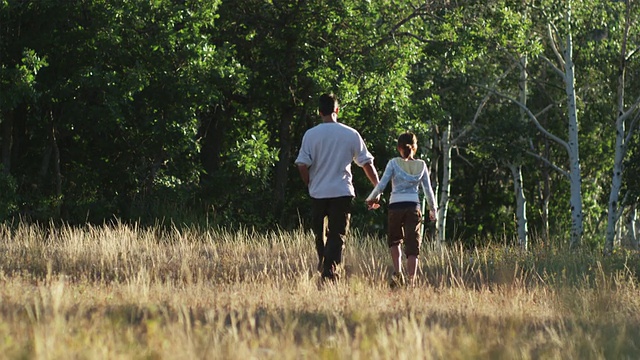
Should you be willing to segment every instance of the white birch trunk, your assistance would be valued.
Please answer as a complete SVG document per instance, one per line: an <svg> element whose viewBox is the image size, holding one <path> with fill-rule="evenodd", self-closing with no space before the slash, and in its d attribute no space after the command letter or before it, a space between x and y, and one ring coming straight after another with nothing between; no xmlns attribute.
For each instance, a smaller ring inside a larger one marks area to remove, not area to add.
<svg viewBox="0 0 640 360"><path fill-rule="evenodd" d="M511 163L509 167L512 173L514 184L514 193L516 201L516 219L518 239L519 244L522 250L527 251L528 249L528 235L526 209L526 198L524 192L522 173L522 167L520 163L518 165ZM520 59L520 101L525 107L527 104L528 93L527 84L528 77L527 68L528 57L524 54ZM525 121L527 116L522 107L520 110L521 121Z"/></svg>
<svg viewBox="0 0 640 360"><path fill-rule="evenodd" d="M442 181L440 185L440 195L438 207L437 222L437 226L438 240L441 244L444 243L446 236L445 229L446 231L446 221L450 189L451 171L451 154L452 150L451 137L451 121L449 121L442 135L442 140L441 140L443 156L443 172Z"/></svg>
<svg viewBox="0 0 640 360"><path fill-rule="evenodd" d="M612 179L610 194L608 204L607 226L604 250L605 254L611 254L613 250L617 224L620 216L619 205L619 198L623 175L623 163L627 150L628 141L625 127L626 119L629 113L625 111L625 86L626 64L626 51L628 35L630 23L630 8L627 2L624 33L621 48L617 94L618 96L617 101L616 138ZM630 129L630 134L633 130L634 129ZM635 104L632 109L636 107Z"/></svg>
<svg viewBox="0 0 640 360"><path fill-rule="evenodd" d="M581 245L583 230L583 218L581 188L581 172L579 154L579 144L578 137L579 129L576 103L575 84L574 65L572 57L573 46L571 30L569 30L566 38L565 59L565 71L564 76L567 99L569 123L568 130L568 146L570 166L569 174L570 186L570 206L572 223L570 241L571 248ZM570 27L571 19L571 8L569 8L566 17L568 26Z"/></svg>
<svg viewBox="0 0 640 360"><path fill-rule="evenodd" d="M572 224L571 229L570 244L572 248L581 245L583 230L583 216L581 190L581 175L578 138L579 130L576 102L574 65L572 57L573 49L571 30L571 7L570 2L566 14L567 29L566 44L562 55L556 46L551 24L548 25L551 46L559 62L564 69L562 70L541 54L541 58L547 62L557 74L561 76L565 84L565 90L567 98L568 126L568 140L566 141L551 133L540 123L535 115L520 101L501 93L495 92L500 96L508 99L521 107L539 130L548 138L561 145L567 150L569 161L569 171L566 171L548 160L534 153L529 153L547 164L567 177L570 182L570 208ZM538 114L541 114L553 106L549 105Z"/></svg>
<svg viewBox="0 0 640 360"><path fill-rule="evenodd" d="M616 233L616 226L619 216L618 205L619 207L619 195L622 184L622 178L623 172L622 167L623 161L626 151L626 144L624 140L625 124L620 115L616 121L616 139L614 161L612 181L608 205L607 227L606 231L605 248L605 254L611 254L614 247L614 241Z"/></svg>
<svg viewBox="0 0 640 360"><path fill-rule="evenodd" d="M634 249L638 249L637 226L637 219L638 221L637 212L637 207L634 205L630 211L628 225L630 242Z"/></svg>
<svg viewBox="0 0 640 360"><path fill-rule="evenodd" d="M490 98L491 90L480 103L472 120L461 132L455 139L452 139L452 120L449 118L446 124L440 140L443 156L443 174L439 189L440 196L437 202L438 206L436 228L438 242L442 244L446 238L446 219L447 215L450 190L450 185L452 173L452 149L460 143L473 130L482 110ZM516 65L515 63L511 68L504 72L497 81L496 84L507 76Z"/></svg>
<svg viewBox="0 0 640 360"><path fill-rule="evenodd" d="M542 233L544 243L550 244L550 223L549 214L551 191L550 192L551 184L551 180L550 175L551 169L542 161L541 170L542 184L540 184L539 195L541 211ZM544 148L543 146L542 156L547 159L549 158L550 150L550 146L549 139L545 137L543 141ZM542 77L546 79L546 68L542 68L545 75ZM545 118L543 127L547 126L546 116Z"/></svg>
<svg viewBox="0 0 640 360"><path fill-rule="evenodd" d="M440 189L440 183L438 175L439 170L438 165L439 158L433 155L431 158L430 174L432 187L434 187L434 198L436 206L439 206L439 196L438 189ZM443 244L440 242L439 231L440 227L440 222L438 218L438 210L436 216L435 226L431 230L430 236L435 245L439 246ZM440 141L438 138L437 133L434 131L433 143L431 147L432 149L435 148ZM425 197L423 197L423 202L425 202Z"/></svg>
<svg viewBox="0 0 640 360"><path fill-rule="evenodd" d="M521 249L526 251L528 248L528 235L526 211L526 200L523 189L523 182L521 169L521 165L509 164L509 167L512 173L514 184L514 192L516 200L516 217L518 240Z"/></svg>
<svg viewBox="0 0 640 360"><path fill-rule="evenodd" d="M547 244L550 244L550 214L549 207L550 209L551 187L551 183L550 170L548 167L544 167L543 172L543 183L541 191L541 210L543 233L544 239ZM549 149L549 141L545 139L545 153L548 159Z"/></svg>
<svg viewBox="0 0 640 360"><path fill-rule="evenodd" d="M622 244L624 239L624 230L625 230L623 226L616 226L616 235L614 239L614 247L621 247Z"/></svg>

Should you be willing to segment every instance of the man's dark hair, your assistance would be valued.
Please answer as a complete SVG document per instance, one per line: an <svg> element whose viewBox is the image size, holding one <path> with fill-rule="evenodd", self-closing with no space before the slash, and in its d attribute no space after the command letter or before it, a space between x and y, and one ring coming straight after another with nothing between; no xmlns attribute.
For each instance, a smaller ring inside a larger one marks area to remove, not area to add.
<svg viewBox="0 0 640 360"><path fill-rule="evenodd" d="M319 101L319 108L318 106L319 112L323 115L329 115L334 112L338 105L338 101L336 97L333 93L325 93L320 96Z"/></svg>

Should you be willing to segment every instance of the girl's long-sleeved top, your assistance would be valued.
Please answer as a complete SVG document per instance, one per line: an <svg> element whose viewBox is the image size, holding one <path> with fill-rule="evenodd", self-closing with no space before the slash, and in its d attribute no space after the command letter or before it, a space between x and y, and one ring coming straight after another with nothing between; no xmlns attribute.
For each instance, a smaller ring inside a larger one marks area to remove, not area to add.
<svg viewBox="0 0 640 360"><path fill-rule="evenodd" d="M435 212L435 197L431 186L428 168L423 160L416 159L412 160L405 160L399 157L390 160L387 164L383 174L378 184L373 190L367 198L367 200L372 200L382 193L390 180L392 183L392 190L389 203L404 202L413 202L420 203L419 194L419 186L422 185L423 191L426 197L429 209Z"/></svg>

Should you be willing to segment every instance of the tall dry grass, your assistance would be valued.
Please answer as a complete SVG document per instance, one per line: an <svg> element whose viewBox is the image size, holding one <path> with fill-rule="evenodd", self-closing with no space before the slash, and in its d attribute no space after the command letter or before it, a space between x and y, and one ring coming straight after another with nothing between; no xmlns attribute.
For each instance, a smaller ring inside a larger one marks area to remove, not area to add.
<svg viewBox="0 0 640 360"><path fill-rule="evenodd" d="M0 357L11 359L357 359L619 359L640 357L640 323L637 273L639 268L637 254L619 253L606 259L592 253L538 248L526 254L499 246L471 250L453 246L426 249L421 257L420 281L416 288L391 291L387 285L389 260L383 239L352 233L345 253L346 277L337 285L321 286L314 270L316 262L311 234L301 231L256 234L250 231L146 228L121 224L110 226L62 227L21 224L0 226L0 339Z"/></svg>

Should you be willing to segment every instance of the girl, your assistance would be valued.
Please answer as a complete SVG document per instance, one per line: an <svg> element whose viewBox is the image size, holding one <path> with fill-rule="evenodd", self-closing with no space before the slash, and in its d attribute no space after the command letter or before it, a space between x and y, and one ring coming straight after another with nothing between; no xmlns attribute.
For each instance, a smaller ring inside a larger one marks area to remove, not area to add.
<svg viewBox="0 0 640 360"><path fill-rule="evenodd" d="M428 168L423 160L413 158L417 149L417 138L413 133L407 132L399 136L396 147L401 157L392 158L388 163L380 180L366 200L370 209L378 208L380 197L389 181L393 184L388 209L388 241L394 269L391 282L391 287L405 286L405 279L401 267L402 257L401 246L404 242L407 259L407 270L410 286L415 286L415 278L417 271L419 253L421 245L421 236L422 210L420 206L418 189L421 184L429 207L429 220L434 221L436 217L435 198L431 187Z"/></svg>

